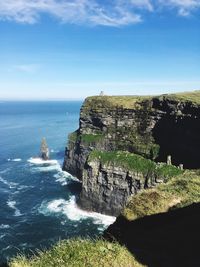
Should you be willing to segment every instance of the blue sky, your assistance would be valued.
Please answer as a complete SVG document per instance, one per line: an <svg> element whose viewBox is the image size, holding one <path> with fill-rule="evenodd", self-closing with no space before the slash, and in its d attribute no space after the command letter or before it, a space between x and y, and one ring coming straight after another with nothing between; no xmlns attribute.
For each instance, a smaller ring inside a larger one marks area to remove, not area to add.
<svg viewBox="0 0 200 267"><path fill-rule="evenodd" d="M158 94L172 92L194 90L200 90L200 0L115 0L111 1L85 0L0 0L0 99L81 99L89 95L97 95L102 89L107 94L135 94Z"/></svg>

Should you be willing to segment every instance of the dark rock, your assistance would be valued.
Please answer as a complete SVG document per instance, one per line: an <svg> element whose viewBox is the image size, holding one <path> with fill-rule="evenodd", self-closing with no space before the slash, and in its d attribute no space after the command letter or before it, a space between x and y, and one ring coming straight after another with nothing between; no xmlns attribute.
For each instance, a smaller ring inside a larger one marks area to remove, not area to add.
<svg viewBox="0 0 200 267"><path fill-rule="evenodd" d="M191 102L172 99L164 96L146 99L138 102L129 108L116 105L109 105L106 100L108 97L98 99L86 100L81 109L79 129L75 132L76 138L70 139L66 151L63 169L82 180L82 191L78 202L83 208L117 216L127 201L130 195L136 193L142 189L154 186L159 182L163 182L159 177L153 177L149 180L140 173L130 173L126 170L114 165L104 166L100 161L88 162L88 157L91 151L95 150L106 151L120 150L138 154L149 159L161 162L167 162L167 155L171 155L172 164L176 165L183 164L185 168L200 168L199 154L200 148L200 106Z"/></svg>
<svg viewBox="0 0 200 267"><path fill-rule="evenodd" d="M200 235L199 231L200 219L200 203L196 203L189 206L167 212L144 217L136 220L130 221L123 216L119 216L114 224L110 225L104 233L104 238L113 241L117 241L123 245L125 245L138 261L149 267L195 267L199 266L199 243Z"/></svg>

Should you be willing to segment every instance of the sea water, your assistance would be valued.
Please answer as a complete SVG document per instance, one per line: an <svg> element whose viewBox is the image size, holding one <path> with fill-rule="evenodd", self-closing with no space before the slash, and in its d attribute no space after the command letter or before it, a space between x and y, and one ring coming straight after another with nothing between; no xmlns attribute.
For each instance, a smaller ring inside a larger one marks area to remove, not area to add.
<svg viewBox="0 0 200 267"><path fill-rule="evenodd" d="M93 237L102 233L105 228L115 220L115 218L82 210L76 205L76 200L81 188L81 184L77 179L66 172L62 172L62 166L67 138L68 134L78 128L79 113L82 102L78 101L55 102L0 102L0 263L20 253L29 255L38 249L43 249L48 248L60 240L79 236L84 237ZM44 162L39 158L40 142L43 137L45 137L51 152L51 160Z"/></svg>

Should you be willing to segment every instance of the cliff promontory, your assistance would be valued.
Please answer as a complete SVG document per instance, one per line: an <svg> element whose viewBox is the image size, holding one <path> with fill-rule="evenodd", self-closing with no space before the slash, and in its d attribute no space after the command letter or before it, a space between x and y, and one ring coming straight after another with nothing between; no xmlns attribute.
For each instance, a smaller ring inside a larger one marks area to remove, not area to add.
<svg viewBox="0 0 200 267"><path fill-rule="evenodd" d="M64 161L63 169L78 177L82 182L82 190L78 201L80 206L87 209L113 215L118 215L127 202L129 197L139 192L140 190L153 187L182 172L182 163L185 168L196 168L200 167L199 155L200 141L200 92L195 92L187 94L165 95L154 97L114 96L100 96L90 97L86 99L81 109L79 129L70 135ZM170 155L172 160L172 165L168 156ZM168 157L168 165L166 162Z"/></svg>

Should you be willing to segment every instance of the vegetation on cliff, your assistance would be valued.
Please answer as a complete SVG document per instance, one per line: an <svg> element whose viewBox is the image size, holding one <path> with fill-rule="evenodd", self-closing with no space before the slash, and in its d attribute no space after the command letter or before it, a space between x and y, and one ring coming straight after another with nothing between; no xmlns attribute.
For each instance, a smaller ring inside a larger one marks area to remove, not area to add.
<svg viewBox="0 0 200 267"><path fill-rule="evenodd" d="M183 248L185 255L196 236L193 226L197 225L196 220L198 216L196 212L200 206L200 171L184 170L165 163L168 155L172 155L172 162L177 165L183 164L185 168L200 168L198 147L200 143L199 111L200 107L200 90L195 92L143 97L129 96L96 96L87 98L82 106L79 131L75 143L70 152L76 156L70 158L66 170L70 167L78 166L80 170L79 176L82 181L83 191L82 189L83 203L87 201L95 204L93 210L111 212L107 209L122 207L127 204L114 224L108 228L108 233L121 243L126 245L133 255L143 263L153 267L168 266L179 266L183 255L177 256L177 250L184 245L186 240L192 241ZM195 266L190 258L191 262L187 266ZM122 262L120 266L130 266ZM162 163L157 163L153 160L162 161Z"/></svg>
<svg viewBox="0 0 200 267"><path fill-rule="evenodd" d="M183 171L175 166L171 165L168 165L164 163L158 164L151 160L145 158L139 155L131 153L124 151L112 151L110 152L94 150L89 154L88 162L89 162L96 159L100 161L103 164L110 164L118 166L130 171L134 171L139 172L146 176L149 175L154 175L158 177L160 177L164 180L166 180L171 177L176 176L182 173L183 173Z"/></svg>
<svg viewBox="0 0 200 267"><path fill-rule="evenodd" d="M93 96L86 98L82 110L85 112L89 110L95 110L101 108L113 108L120 107L124 109L139 108L141 103L145 101L150 101L154 98L163 99L163 98L176 101L187 102L191 102L194 104L200 104L200 90L195 90L197 91L189 92L184 92L173 94L166 94L158 96L136 96L138 95L132 96L129 95L125 96L111 96L107 95L101 96Z"/></svg>
<svg viewBox="0 0 200 267"><path fill-rule="evenodd" d="M161 96L162 97L164 97L168 99L182 102L190 102L194 104L200 105L200 90L195 90L197 91L188 92L184 92L173 94L169 94Z"/></svg>
<svg viewBox="0 0 200 267"><path fill-rule="evenodd" d="M196 202L200 202L200 180L199 171L185 171L184 173L176 177L171 178L168 182L160 185L153 189L144 190L136 195L130 197L128 203L122 213L124 217L130 220L134 220L145 216L159 213L163 212L167 212L168 210L177 208L181 208Z"/></svg>
<svg viewBox="0 0 200 267"><path fill-rule="evenodd" d="M104 137L104 135L102 134L82 134L80 137L82 142L85 144L95 144L96 142L100 142Z"/></svg>
<svg viewBox="0 0 200 267"><path fill-rule="evenodd" d="M38 252L38 256L33 256L30 260L23 256L19 256L10 262L10 267L53 267L57 266L61 267L125 267L140 267L144 266L137 262L131 254L125 247L121 246L117 243L110 243L106 241L102 240L95 240L97 241L77 239L75 240L68 240L62 241L49 250Z"/></svg>
<svg viewBox="0 0 200 267"><path fill-rule="evenodd" d="M85 112L92 109L97 110L100 108L116 108L116 107L120 108L129 109L137 107L140 103L141 102L145 100L151 99L151 97L149 96L109 96L103 95L105 96L94 96L86 98L82 110Z"/></svg>
<svg viewBox="0 0 200 267"><path fill-rule="evenodd" d="M158 234L162 232L162 227L166 227L168 218L161 220L160 213L167 214L167 211L186 207L193 203L200 203L200 172L199 171L186 171L182 174L176 177L171 178L167 183L161 184L157 188L145 190L131 197L126 207L122 212L123 218L123 223L118 220L117 233L125 235L124 230L128 230L129 239L133 242L138 242L137 247L150 245L149 249L152 249L155 255L153 257L155 262L153 266L159 266L156 261L166 263L162 266L175 266L168 264L171 254L166 260L164 256L157 253L159 248L156 245L158 241L162 241L160 248L166 251L165 244L166 239L162 240ZM74 239L62 241L49 250L38 252L36 255L29 259L23 256L19 256L11 260L9 267L42 267L46 266L51 267L55 266L72 267L92 267L96 266L101 267L135 267L150 266L146 263L152 260L141 250L141 254L137 251L131 250L133 245L128 243L128 249L115 241L111 243L102 239L96 240L90 240ZM158 239L155 243L153 237L149 240L148 231L156 231L157 230ZM152 225L156 223L149 215L156 214L160 217L154 219L159 221L159 229L158 225L152 230ZM110 234L115 233L115 227L112 233L112 225L108 230ZM176 220L170 225L170 229L175 226ZM136 223L139 218L144 219L141 223ZM147 231L148 233L142 235L141 231ZM145 239L145 243L137 240ZM130 231L135 231L133 237ZM150 229L147 227L149 219ZM145 263L138 263L142 262L145 258ZM123 224L128 225L123 228ZM127 240L126 235L125 239L122 243ZM137 254L137 259L133 256ZM127 222L134 223L130 225ZM136 235L139 230L140 234ZM190 233L191 240L193 238ZM190 219L190 218L187 219L187 223ZM180 222L184 221L181 218ZM184 229L188 231L191 229ZM119 236L115 238L118 240Z"/></svg>

